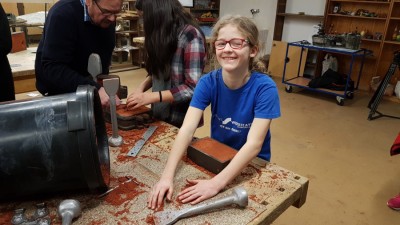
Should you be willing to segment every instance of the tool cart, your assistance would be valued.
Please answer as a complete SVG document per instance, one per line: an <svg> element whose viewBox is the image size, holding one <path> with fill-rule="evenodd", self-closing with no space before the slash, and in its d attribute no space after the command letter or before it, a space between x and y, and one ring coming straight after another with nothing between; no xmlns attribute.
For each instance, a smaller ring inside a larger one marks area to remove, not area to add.
<svg viewBox="0 0 400 225"><path fill-rule="evenodd" d="M282 83L284 83L286 92L291 93L293 86L302 88L310 90L335 96L338 105L343 106L344 104L344 99L352 99L354 95L354 90L358 89L359 82L361 76L365 58L369 55L372 55L372 51L365 49L360 49L356 50L344 48L334 47L323 47L306 43L299 41L301 42L294 42L288 43L288 48L287 46L286 53L285 62L282 80ZM301 75L301 71L302 65L306 59L302 53L307 49L327 53L332 53L335 55L342 55L347 57L351 57L351 59L348 70L346 83L344 91L337 91L329 89L323 88L312 88L308 86L309 82L311 81L311 77L306 77ZM289 61L288 54L290 46L296 46L301 48L300 55L299 66L298 64L297 74L287 74L287 65ZM349 87L351 76L353 69L354 63L358 58L360 61L360 66L357 77L354 89L352 91Z"/></svg>

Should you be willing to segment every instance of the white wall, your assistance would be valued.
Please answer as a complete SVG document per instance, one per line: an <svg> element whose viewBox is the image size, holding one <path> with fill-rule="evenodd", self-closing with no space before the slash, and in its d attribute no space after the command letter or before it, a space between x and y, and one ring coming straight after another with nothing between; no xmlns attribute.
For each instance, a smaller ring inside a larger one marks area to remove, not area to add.
<svg viewBox="0 0 400 225"><path fill-rule="evenodd" d="M324 19L291 17L290 16L285 18L285 22L283 30L282 39L283 41L290 42L303 40L307 40L311 43L312 41L311 36L316 33L317 33L317 29L315 27L319 22L323 22ZM324 15L325 6L326 0L287 0L286 13L292 13L296 14L300 12L304 12L309 15Z"/></svg>
<svg viewBox="0 0 400 225"><path fill-rule="evenodd" d="M259 29L268 29L268 36L266 52L269 54L271 51L274 30L277 0L220 0L220 16L228 14L240 14L254 19ZM297 17L294 18L286 17L283 31L282 40L287 42L303 40L307 40L311 42L311 36L316 33L316 29L312 27L320 22L318 19L300 19ZM324 0L287 0L286 13L292 13L305 12L306 14L315 15L323 15L326 1ZM251 14L250 9L260 9L260 13L253 15Z"/></svg>
<svg viewBox="0 0 400 225"><path fill-rule="evenodd" d="M245 2L242 0L220 0L220 16L223 16L227 14L234 14L232 15L238 14L249 17L249 18L253 18L260 31L261 30L268 29L268 37L266 45L266 53L269 54L271 50L273 35L273 30L275 22L275 14L276 10L277 0L245 0ZM261 11L253 16L250 10L253 9L258 9Z"/></svg>

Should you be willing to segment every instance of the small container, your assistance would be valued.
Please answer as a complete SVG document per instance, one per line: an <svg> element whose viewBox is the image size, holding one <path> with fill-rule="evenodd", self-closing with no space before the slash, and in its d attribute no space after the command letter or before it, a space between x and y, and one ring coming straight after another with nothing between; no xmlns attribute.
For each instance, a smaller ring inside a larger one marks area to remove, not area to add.
<svg viewBox="0 0 400 225"><path fill-rule="evenodd" d="M344 48L346 44L346 36L342 34L340 35L336 35L335 38L335 47Z"/></svg>
<svg viewBox="0 0 400 225"><path fill-rule="evenodd" d="M327 46L327 39L325 35L321 35L318 34L314 35L313 34L312 39L313 45L320 46L324 47Z"/></svg>
<svg viewBox="0 0 400 225"><path fill-rule="evenodd" d="M360 47L361 39L361 35L353 33L350 33L346 35L346 43L345 48L356 50L358 50Z"/></svg>

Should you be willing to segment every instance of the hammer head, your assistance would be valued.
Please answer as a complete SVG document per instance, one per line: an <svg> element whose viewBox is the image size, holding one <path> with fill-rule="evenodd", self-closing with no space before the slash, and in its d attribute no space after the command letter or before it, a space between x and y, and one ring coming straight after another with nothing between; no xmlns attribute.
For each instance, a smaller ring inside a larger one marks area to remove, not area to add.
<svg viewBox="0 0 400 225"><path fill-rule="evenodd" d="M112 78L108 79L104 79L103 82L103 86L106 92L109 96L115 96L118 91L118 90L120 86L120 82L119 78Z"/></svg>
<svg viewBox="0 0 400 225"><path fill-rule="evenodd" d="M61 202L58 207L58 213L60 217L62 217L66 214L68 214L74 218L79 216L81 213L81 209L80 202L76 200L72 199L66 199Z"/></svg>
<svg viewBox="0 0 400 225"><path fill-rule="evenodd" d="M102 66L101 59L99 55L95 53L92 53L89 57L88 62L88 66L87 71L88 69L89 74L91 74L94 80L96 80L96 76L102 73Z"/></svg>
<svg viewBox="0 0 400 225"><path fill-rule="evenodd" d="M237 198L235 202L239 207L243 207L243 208L247 206L248 204L248 195L246 191L243 187L237 187L233 190L233 194L236 195L236 199Z"/></svg>

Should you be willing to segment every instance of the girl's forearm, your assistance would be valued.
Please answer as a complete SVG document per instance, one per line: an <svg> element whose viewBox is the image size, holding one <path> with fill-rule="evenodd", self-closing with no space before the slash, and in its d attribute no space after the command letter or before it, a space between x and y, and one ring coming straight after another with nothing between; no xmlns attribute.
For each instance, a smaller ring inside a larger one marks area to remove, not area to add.
<svg viewBox="0 0 400 225"><path fill-rule="evenodd" d="M219 190L221 190L235 179L241 172L251 161L253 159L256 157L260 150L261 149L254 149L253 147L247 146L245 144L232 160L221 172L211 179L211 180L215 182L219 188Z"/></svg>
<svg viewBox="0 0 400 225"><path fill-rule="evenodd" d="M138 88L141 92L145 92L146 91L152 87L152 80L151 76L147 76L145 80L140 84Z"/></svg>
<svg viewBox="0 0 400 225"><path fill-rule="evenodd" d="M170 153L169 154L168 159L166 165L162 174L162 178L171 179L173 179L177 167L179 162L183 156L192 139L192 135L189 134L191 133L185 133L183 129L181 128L175 140Z"/></svg>

